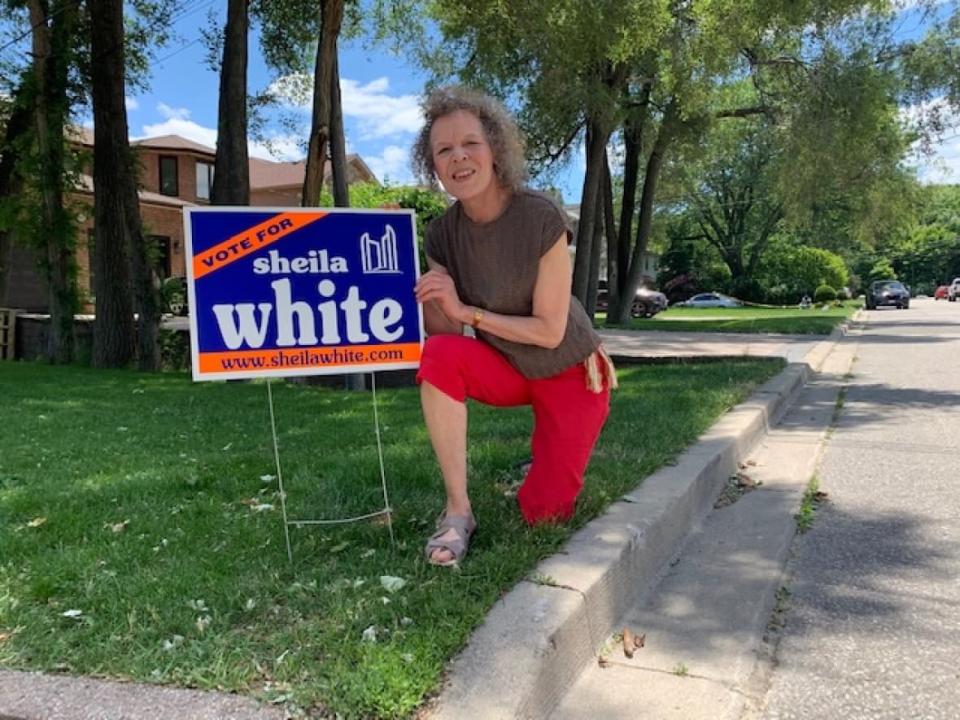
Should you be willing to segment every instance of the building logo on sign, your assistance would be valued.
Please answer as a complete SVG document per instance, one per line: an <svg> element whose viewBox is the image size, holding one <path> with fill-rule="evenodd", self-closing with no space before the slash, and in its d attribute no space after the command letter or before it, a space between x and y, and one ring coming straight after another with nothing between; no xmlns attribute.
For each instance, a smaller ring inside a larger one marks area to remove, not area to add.
<svg viewBox="0 0 960 720"><path fill-rule="evenodd" d="M375 274L388 273L395 274L400 272L398 262L396 234L392 226L388 224L384 235L378 240L372 239L368 233L364 233L361 239L363 274Z"/></svg>

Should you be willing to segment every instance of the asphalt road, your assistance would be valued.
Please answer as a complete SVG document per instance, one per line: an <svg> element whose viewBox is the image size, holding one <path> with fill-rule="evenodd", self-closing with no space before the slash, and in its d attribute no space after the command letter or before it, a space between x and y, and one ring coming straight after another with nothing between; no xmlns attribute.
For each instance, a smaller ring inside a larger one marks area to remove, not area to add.
<svg viewBox="0 0 960 720"><path fill-rule="evenodd" d="M820 483L829 499L819 507L813 528L794 543L787 584L790 591L764 701L752 716L775 719L960 718L960 303L919 299L908 311L882 310L867 313L864 327L848 339L859 343L843 406L821 464Z"/></svg>

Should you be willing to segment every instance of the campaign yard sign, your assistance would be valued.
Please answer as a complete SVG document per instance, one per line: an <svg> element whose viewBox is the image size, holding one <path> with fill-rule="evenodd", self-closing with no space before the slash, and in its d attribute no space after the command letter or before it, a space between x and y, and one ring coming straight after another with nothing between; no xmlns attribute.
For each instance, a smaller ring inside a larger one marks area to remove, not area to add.
<svg viewBox="0 0 960 720"><path fill-rule="evenodd" d="M412 291L420 273L413 210L206 207L185 209L185 229L193 379L200 380L315 375L417 368L423 343L422 311Z"/></svg>

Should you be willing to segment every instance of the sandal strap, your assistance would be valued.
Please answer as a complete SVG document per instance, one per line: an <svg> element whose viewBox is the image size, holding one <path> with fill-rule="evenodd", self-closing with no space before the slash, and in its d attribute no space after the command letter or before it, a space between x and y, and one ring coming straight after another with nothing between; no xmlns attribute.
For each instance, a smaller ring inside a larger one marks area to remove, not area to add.
<svg viewBox="0 0 960 720"><path fill-rule="evenodd" d="M441 549L446 550L453 555L453 562L459 561L466 553L472 536L476 528L476 522L473 516L448 516L443 512L437 523L437 530L428 540L425 550L428 561L432 556L434 551ZM449 530L453 530L456 537L441 539L442 535L446 534Z"/></svg>

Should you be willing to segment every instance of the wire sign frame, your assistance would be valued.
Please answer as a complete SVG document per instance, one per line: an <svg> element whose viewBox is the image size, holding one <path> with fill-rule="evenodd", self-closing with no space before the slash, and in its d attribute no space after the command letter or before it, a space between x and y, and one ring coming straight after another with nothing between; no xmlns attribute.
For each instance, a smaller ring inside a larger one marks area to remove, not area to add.
<svg viewBox="0 0 960 720"><path fill-rule="evenodd" d="M395 544L383 453L375 372L417 368L424 338L422 309L412 293L420 272L414 211L401 209L254 208L232 207L187 208L184 215L187 279L190 316L192 374L195 381L253 378L266 378L271 431L288 559L293 561L290 527L339 525L386 516L391 542ZM369 374L384 508L360 516L325 519L290 518L287 507L271 381L275 378L346 374Z"/></svg>

